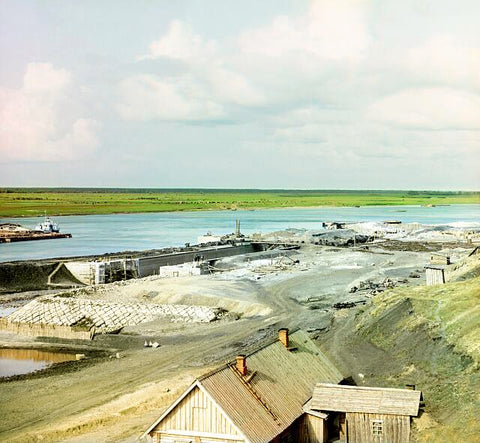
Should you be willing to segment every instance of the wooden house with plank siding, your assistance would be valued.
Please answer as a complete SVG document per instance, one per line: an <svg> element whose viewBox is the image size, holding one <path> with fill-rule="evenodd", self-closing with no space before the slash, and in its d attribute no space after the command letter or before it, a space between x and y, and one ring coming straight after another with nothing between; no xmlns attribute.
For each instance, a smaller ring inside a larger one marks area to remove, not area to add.
<svg viewBox="0 0 480 443"><path fill-rule="evenodd" d="M280 329L279 338L251 354L238 356L235 362L231 362L196 380L179 399L176 400L144 434L159 443L199 443L230 442L241 443L289 442L294 443L299 441L299 435L303 435L302 441L309 442L306 438L309 429L320 438L311 441L324 441L325 414L313 411L309 415L303 408L311 396L313 386L319 381L339 383L344 377L313 342L305 332L299 331L289 334L287 329Z"/></svg>
<svg viewBox="0 0 480 443"><path fill-rule="evenodd" d="M323 443L332 438L350 442L408 442L410 430L410 416L417 416L420 397L419 391L376 388L363 388L338 385L345 378L317 347L305 332L299 331L289 334L288 329L280 329L278 339L248 355L238 355L235 362L230 362L196 380L147 430L143 436L156 443Z"/></svg>
<svg viewBox="0 0 480 443"><path fill-rule="evenodd" d="M350 386L320 383L315 387L309 408L331 414L331 421L338 424L337 430L339 439L351 443L399 443L408 442L410 438L410 424L412 416L417 416L422 393L416 390Z"/></svg>

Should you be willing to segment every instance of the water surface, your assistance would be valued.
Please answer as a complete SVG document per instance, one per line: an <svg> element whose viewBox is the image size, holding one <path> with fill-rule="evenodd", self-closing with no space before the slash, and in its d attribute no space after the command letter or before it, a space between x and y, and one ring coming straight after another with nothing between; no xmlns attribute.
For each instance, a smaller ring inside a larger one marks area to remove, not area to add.
<svg viewBox="0 0 480 443"><path fill-rule="evenodd" d="M474 205L456 205L429 207L415 206L326 207L225 211L209 211L98 215L54 217L55 221L59 223L62 232L70 233L74 236L69 239L44 240L6 244L0 244L0 261L98 254L128 250L139 250L159 248L171 246L182 246L186 243L196 243L198 236L210 231L221 234L234 232L235 219L241 219L241 231L248 234L255 232L269 232L291 228L320 229L323 221L379 221L395 219L405 222L418 222L424 224L446 224L460 222L480 222L480 204ZM22 218L20 219L0 219L0 223L9 221L31 227L38 223L39 218Z"/></svg>
<svg viewBox="0 0 480 443"><path fill-rule="evenodd" d="M0 349L0 377L4 377L29 373L43 369L53 364L68 361L72 361L76 359L75 354L61 353L28 349Z"/></svg>
<svg viewBox="0 0 480 443"><path fill-rule="evenodd" d="M6 305L0 305L0 318L5 317L6 317L17 310L18 308L14 306Z"/></svg>

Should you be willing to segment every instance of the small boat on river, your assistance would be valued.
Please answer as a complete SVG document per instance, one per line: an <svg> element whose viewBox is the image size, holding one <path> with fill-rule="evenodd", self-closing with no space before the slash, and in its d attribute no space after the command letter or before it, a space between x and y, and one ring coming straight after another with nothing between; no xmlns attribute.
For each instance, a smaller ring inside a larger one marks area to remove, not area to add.
<svg viewBox="0 0 480 443"><path fill-rule="evenodd" d="M72 238L71 234L66 234L60 233L59 225L55 222L45 213L44 220L35 226L33 230L14 223L4 223L0 224L0 243L7 243L25 241L64 238Z"/></svg>
<svg viewBox="0 0 480 443"><path fill-rule="evenodd" d="M35 226L35 231L39 232L48 233L58 233L60 232L59 225L53 221L50 217L48 217L45 211L44 221L40 223Z"/></svg>

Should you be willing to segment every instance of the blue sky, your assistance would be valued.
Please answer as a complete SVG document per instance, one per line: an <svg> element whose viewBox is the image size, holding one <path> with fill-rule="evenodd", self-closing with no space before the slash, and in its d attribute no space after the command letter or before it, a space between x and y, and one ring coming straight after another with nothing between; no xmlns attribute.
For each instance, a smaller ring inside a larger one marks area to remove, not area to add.
<svg viewBox="0 0 480 443"><path fill-rule="evenodd" d="M476 1L369 1L363 0L277 1L53 1L0 1L0 186L197 187L256 188L427 189L480 190L480 35L477 22L480 6Z"/></svg>

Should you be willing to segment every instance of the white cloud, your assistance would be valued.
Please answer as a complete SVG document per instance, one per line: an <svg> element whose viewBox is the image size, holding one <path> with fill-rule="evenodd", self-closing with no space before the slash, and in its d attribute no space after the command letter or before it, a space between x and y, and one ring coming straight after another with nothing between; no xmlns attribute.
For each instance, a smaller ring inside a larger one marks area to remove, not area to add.
<svg viewBox="0 0 480 443"><path fill-rule="evenodd" d="M63 69L57 69L48 63L29 63L23 81L23 86L18 89L0 88L0 147L3 159L21 161L53 161L70 160L87 156L95 150L99 143L97 136L99 125L95 120L78 115L77 106L71 102L74 98L76 89L70 73Z"/></svg>
<svg viewBox="0 0 480 443"><path fill-rule="evenodd" d="M213 41L206 41L200 36L194 33L190 25L175 19L170 24L166 35L151 43L149 55L136 58L138 62L147 59L167 58L179 60L183 63L176 75L166 75L140 73L124 79L119 83L119 103L116 107L122 118L128 120L198 121L224 118L228 115L227 105L255 106L263 103L264 97L241 72L231 68L218 51L218 44Z"/></svg>
<svg viewBox="0 0 480 443"><path fill-rule="evenodd" d="M367 25L367 2L358 0L317 0L312 2L307 15L296 18L290 18L286 16L278 16L267 26L244 32L239 39L240 48L243 52L263 55L271 57L281 57L290 56L294 53L306 53L313 57L328 60L344 60L357 61L362 59L370 43L370 38Z"/></svg>
<svg viewBox="0 0 480 443"><path fill-rule="evenodd" d="M370 105L367 111L369 119L409 128L438 129L480 129L480 95L448 88L423 88L421 89L408 89L385 97Z"/></svg>
<svg viewBox="0 0 480 443"><path fill-rule="evenodd" d="M206 41L200 36L194 33L191 27L183 21L178 20L174 20L169 25L167 34L158 40L154 41L150 44L150 48L149 54L139 57L139 60L144 59L155 59L163 57L182 60L188 60L205 58L214 55L216 51L216 43L213 41Z"/></svg>
<svg viewBox="0 0 480 443"><path fill-rule="evenodd" d="M409 183L419 183L410 169L420 172L419 159L424 159L427 171L444 183L444 170L431 168L432 158L449 170L454 158L456 179L464 187L465 168L477 182L479 131L480 42L475 19L480 3L453 8L449 2L386 2L366 0L317 0L310 2L283 2L282 6L246 4L210 6L207 15L202 8L153 7L151 15L120 11L115 23L96 29L62 27L56 16L51 24L61 30L55 43L40 45L42 52L62 57L61 66L76 66L73 73L48 64L29 64L22 87L0 89L1 159L58 160L91 154L98 143L98 120L104 122L106 141L98 155L108 157L117 172L123 163L125 180L132 186L137 178L144 180L142 171L133 179L129 172L133 167L128 156L157 149L159 139L179 159L192 162L192 153L204 151L205 171L221 157L227 163L229 150L248 144L259 151L259 162L266 166L262 180L267 184L272 180L280 186L320 185L322 177L341 177L336 181L365 186L369 182L357 181L382 172L386 182L399 186L389 178L397 172ZM19 63L28 64L37 24L32 23L32 32L23 32L2 65L2 80L16 82ZM180 184L183 177L172 158L155 163ZM97 167L100 184L114 176ZM82 178L93 173L91 165L76 174ZM239 184L246 179L234 172L231 179ZM81 75L88 88L86 92L76 82ZM155 35L150 41L142 42L142 35ZM82 103L94 95L87 110ZM268 171L273 162L278 166L277 172ZM164 122L186 122L185 127ZM21 174L24 164L14 165ZM119 23L125 32L116 34ZM12 162L8 173L14 178ZM225 125L225 121L242 123Z"/></svg>
<svg viewBox="0 0 480 443"><path fill-rule="evenodd" d="M393 169L400 164L404 168L418 166L420 161L424 165L431 159L455 162L478 158L478 146L480 146L480 131L473 129L461 129L445 126L432 131L430 126L412 126L372 119L361 110L349 111L341 111L311 107L289 111L273 119L271 128L264 141L268 145L274 139L275 150L293 153L297 157L303 158L307 161L344 169L349 167L370 169L373 163L382 164L385 169ZM473 171L473 162L464 172Z"/></svg>
<svg viewBox="0 0 480 443"><path fill-rule="evenodd" d="M406 62L407 68L412 74L429 82L435 81L444 83L448 85L457 85L463 87L470 86L476 88L480 88L480 48L472 46L469 44L452 35L433 35L426 40L422 45L411 49L407 52Z"/></svg>
<svg viewBox="0 0 480 443"><path fill-rule="evenodd" d="M173 79L165 79L150 75L138 75L126 79L119 84L120 97L120 104L116 107L123 119L130 120L160 120L173 121L177 120L194 121L217 119L225 115L222 106L210 98L205 92L205 87L187 75Z"/></svg>
<svg viewBox="0 0 480 443"><path fill-rule="evenodd" d="M276 17L270 25L244 32L235 40L237 47L231 48L226 42L218 43L196 34L189 25L179 20L172 20L165 35L151 43L148 55L139 57L137 61L148 59L175 59L181 61L181 65L176 67L178 75L153 75L141 73L121 81L120 103L117 107L125 120L209 120L220 115L230 117L240 107L261 107L302 101L338 99L341 94L332 93L331 89L341 85L346 90L344 79L348 80L350 65L363 59L369 46L370 40L367 24L368 2L361 0L317 0L312 2L306 14L296 18ZM196 88L196 97L186 92Z"/></svg>
<svg viewBox="0 0 480 443"><path fill-rule="evenodd" d="M224 67L222 62L216 62L211 67L207 67L204 76L209 85L212 95L223 103L230 103L239 105L252 106L259 105L263 103L265 99L264 95L255 88L251 84L244 75L239 72Z"/></svg>

